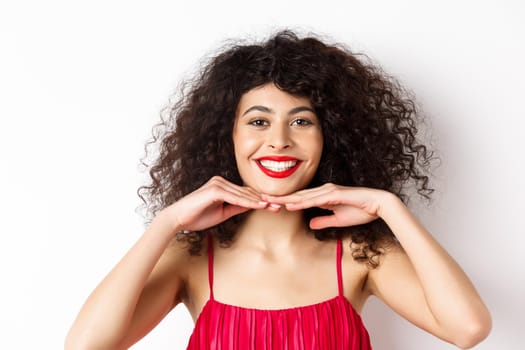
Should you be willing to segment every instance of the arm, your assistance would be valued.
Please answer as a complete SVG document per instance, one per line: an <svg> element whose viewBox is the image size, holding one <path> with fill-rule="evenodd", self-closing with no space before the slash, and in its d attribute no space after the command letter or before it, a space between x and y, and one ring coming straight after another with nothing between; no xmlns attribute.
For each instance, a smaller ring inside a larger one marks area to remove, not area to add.
<svg viewBox="0 0 525 350"><path fill-rule="evenodd" d="M313 218L309 226L317 230L327 227L344 227L366 223L381 217L388 225L398 240L400 245L389 248L381 259L379 267L370 272L366 287L370 293L375 295L408 320L429 332L462 348L472 347L487 336L491 327L491 318L487 309L468 278L458 265L415 218L401 201L394 195L385 191L365 188L356 188L327 184L321 187L300 191L288 196L278 197L265 195L261 197L271 203L284 204L288 210L300 210L311 207L319 207L331 210L334 214Z"/></svg>
<svg viewBox="0 0 525 350"><path fill-rule="evenodd" d="M387 250L378 268L369 272L368 286L369 290L397 312L413 323L437 336L462 348L469 348L477 344L487 336L491 327L491 318L487 309L469 279L452 257L445 251L396 196L388 194L383 196L377 213L389 226L401 245Z"/></svg>
<svg viewBox="0 0 525 350"><path fill-rule="evenodd" d="M172 227L165 213L160 213L154 220L138 241L104 279L90 295L79 313L66 338L65 349L125 349L138 340L159 322L178 302L178 295L183 286L181 273L177 269L173 269L173 262L180 259L181 253L176 251L178 247L174 246L167 248L178 227Z"/></svg>
<svg viewBox="0 0 525 350"><path fill-rule="evenodd" d="M66 350L105 350L126 349L150 331L179 301L184 285L184 263L187 258L186 252L177 244L169 245L178 230L198 231L211 227L233 216L251 209L263 209L267 206L253 190L235 185L219 177L214 177L200 188L161 211L137 242L89 296L79 313L66 338L65 346Z"/></svg>

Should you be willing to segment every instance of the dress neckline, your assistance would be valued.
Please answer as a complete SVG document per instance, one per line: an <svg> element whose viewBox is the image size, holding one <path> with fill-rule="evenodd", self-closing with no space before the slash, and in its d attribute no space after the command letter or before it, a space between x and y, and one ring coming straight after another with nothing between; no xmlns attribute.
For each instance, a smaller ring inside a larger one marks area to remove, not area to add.
<svg viewBox="0 0 525 350"><path fill-rule="evenodd" d="M361 315L355 309L350 301L342 295L337 295L333 297L316 303L286 308L282 308L270 309L246 307L224 303L213 298L208 298L201 310L195 321L195 325L198 325L200 320L207 311L207 310L215 305L224 308L228 308L240 311L241 312L250 312L270 314L282 314L280 313L303 311L308 309L317 308L325 304L329 304L337 302L341 302L349 308L355 316L361 319Z"/></svg>
<svg viewBox="0 0 525 350"><path fill-rule="evenodd" d="M289 343L294 348L312 348L312 346L324 348L343 348L365 350L371 350L369 337L360 315L343 293L341 264L342 244L340 239L337 243L337 272L339 292L336 296L311 304L280 308L262 308L248 307L224 303L213 298L213 245L210 236L210 242L208 251L209 261L209 272L210 294L196 318L194 329L188 344L188 349L211 349L219 345L225 348L234 348L253 349L257 348L272 349L279 345L283 348L287 348Z"/></svg>
<svg viewBox="0 0 525 350"><path fill-rule="evenodd" d="M310 304L289 307L287 308L263 308L247 307L230 304L219 301L215 299L208 299L205 305L211 302L215 303L222 306L227 307L234 308L240 310L252 311L265 312L282 312L305 309L319 306L320 305L328 303L333 302L341 298L351 306L351 303L343 296L338 295L331 298Z"/></svg>
<svg viewBox="0 0 525 350"><path fill-rule="evenodd" d="M332 297L321 301L309 304L289 307L287 308L265 308L247 307L225 303L215 299L213 291L213 262L214 258L213 249L213 241L211 235L208 235L208 262L209 296L196 319L196 323L204 311L212 303L225 307L232 308L238 310L261 312L283 312L297 310L302 310L317 307L323 304L332 303L340 299L352 309L356 315L360 315L355 309L352 304L343 294L342 273L341 259L342 257L342 243L341 239L337 239L336 263L338 290L338 295Z"/></svg>

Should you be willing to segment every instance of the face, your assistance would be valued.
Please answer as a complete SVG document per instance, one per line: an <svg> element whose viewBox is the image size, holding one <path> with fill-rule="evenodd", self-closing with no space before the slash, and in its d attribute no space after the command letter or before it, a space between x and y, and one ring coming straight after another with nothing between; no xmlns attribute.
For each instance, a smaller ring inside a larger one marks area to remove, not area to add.
<svg viewBox="0 0 525 350"><path fill-rule="evenodd" d="M255 88L249 91L242 96L236 111L233 133L233 140L237 165L241 177L245 185L254 189L259 192L274 195L282 195L289 194L306 187L314 177L320 161L322 151L323 139L321 127L318 119L309 100L304 97L296 97L278 89L274 84L266 84L261 87Z"/></svg>

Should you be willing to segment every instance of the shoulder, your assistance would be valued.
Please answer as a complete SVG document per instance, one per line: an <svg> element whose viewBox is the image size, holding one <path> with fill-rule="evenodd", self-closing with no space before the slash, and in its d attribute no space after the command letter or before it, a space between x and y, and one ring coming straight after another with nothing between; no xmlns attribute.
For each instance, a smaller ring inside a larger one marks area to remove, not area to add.
<svg viewBox="0 0 525 350"><path fill-rule="evenodd" d="M201 248L199 253L195 255L190 254L189 250L191 245L188 241L174 238L170 245L166 250L165 254L170 266L173 275L176 275L180 282L180 287L177 297L177 302L183 302L191 311L193 305L201 299L206 297L208 290L208 240L203 238Z"/></svg>
<svg viewBox="0 0 525 350"><path fill-rule="evenodd" d="M168 267L170 269L182 280L186 281L195 267L204 263L205 262L207 263L208 256L207 254L208 244L206 239L202 241L202 247L199 253L195 255L190 254L190 243L175 236L165 250L160 260L165 260Z"/></svg>
<svg viewBox="0 0 525 350"><path fill-rule="evenodd" d="M202 265L204 260L206 260L206 254L192 255L189 252L189 244L186 242L174 237L165 249L149 277L148 284L153 285L170 290L173 295L174 301L174 305L183 300L187 292L186 290L191 276L196 268ZM206 252L207 247L204 241L202 252Z"/></svg>
<svg viewBox="0 0 525 350"><path fill-rule="evenodd" d="M357 243L349 236L342 239L342 244L343 254L342 258L343 262L343 271L345 271L345 264L352 274L359 274L362 278L363 286L363 290L367 289L370 279L379 278L387 271L398 268L402 265L406 265L408 259L404 251L397 241L389 237L378 240L375 244L373 250L365 242L361 243Z"/></svg>
<svg viewBox="0 0 525 350"><path fill-rule="evenodd" d="M394 255L399 253L403 253L398 250L402 249L394 238L385 236L378 239L372 243L368 242L355 242L350 235L345 236L340 240L342 241L343 259L345 261L354 261L355 264L365 270L371 271L376 269L388 255Z"/></svg>
<svg viewBox="0 0 525 350"><path fill-rule="evenodd" d="M401 245L395 241L389 243L382 246L381 253L378 257L377 261L378 265L370 270L365 288L372 294L379 296L384 289L397 284L400 281L415 275L413 266L407 255Z"/></svg>
<svg viewBox="0 0 525 350"><path fill-rule="evenodd" d="M371 269L366 260L355 259L356 249L360 248L353 242L351 238L346 237L342 239L342 256L341 260L342 272L343 288L345 296L359 313L370 294L365 288L368 278L369 273Z"/></svg>
<svg viewBox="0 0 525 350"><path fill-rule="evenodd" d="M351 238L348 237L341 240L342 248L342 263L343 273L349 272L353 275L358 274L359 276L366 277L370 269L369 265L366 260L356 258L356 256L360 254L361 245L354 243Z"/></svg>

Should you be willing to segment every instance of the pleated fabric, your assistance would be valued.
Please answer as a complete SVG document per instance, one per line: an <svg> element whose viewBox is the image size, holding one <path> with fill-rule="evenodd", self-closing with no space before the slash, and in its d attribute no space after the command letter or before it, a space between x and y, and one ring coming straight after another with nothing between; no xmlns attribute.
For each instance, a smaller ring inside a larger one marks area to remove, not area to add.
<svg viewBox="0 0 525 350"><path fill-rule="evenodd" d="M267 310L228 305L215 300L213 296L213 253L211 241L208 246L210 297L204 306L198 318L188 344L187 350L239 350L258 349L262 350L277 349L309 350L318 349L328 350L333 349L371 350L369 335L359 315L343 294L341 265L342 243L338 239L337 246L337 271L339 295L331 299L318 303L310 305L284 309L275 309Z"/></svg>

